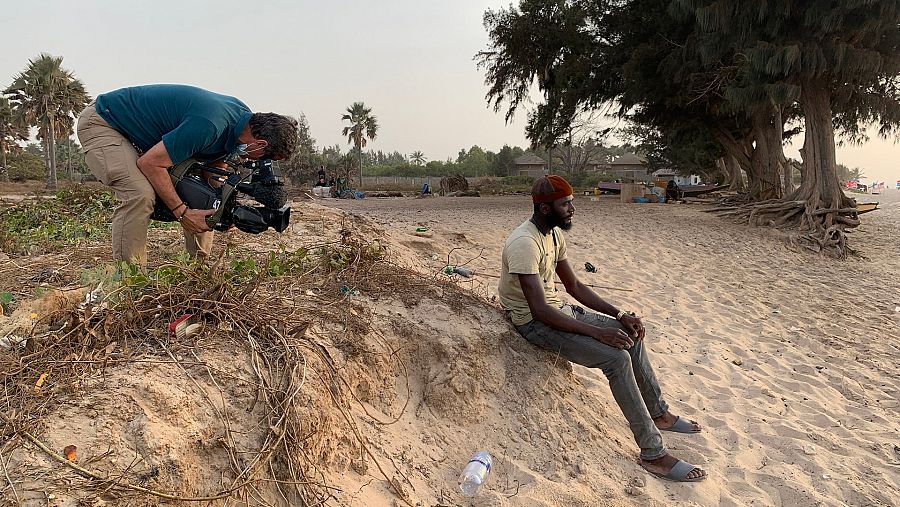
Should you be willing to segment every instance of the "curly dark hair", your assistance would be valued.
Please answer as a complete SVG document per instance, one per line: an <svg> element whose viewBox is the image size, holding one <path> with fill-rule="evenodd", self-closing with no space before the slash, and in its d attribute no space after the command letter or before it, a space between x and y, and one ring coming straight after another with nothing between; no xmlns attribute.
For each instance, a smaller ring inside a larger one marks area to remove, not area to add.
<svg viewBox="0 0 900 507"><path fill-rule="evenodd" d="M262 158L277 160L282 160L291 156L296 148L298 132L298 124L295 119L274 113L254 113L249 121L250 130L254 138L267 141L268 144Z"/></svg>

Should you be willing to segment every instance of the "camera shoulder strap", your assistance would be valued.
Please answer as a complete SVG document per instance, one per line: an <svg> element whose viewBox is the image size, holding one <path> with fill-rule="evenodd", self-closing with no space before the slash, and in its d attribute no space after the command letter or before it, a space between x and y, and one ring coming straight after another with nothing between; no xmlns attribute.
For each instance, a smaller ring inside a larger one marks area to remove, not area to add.
<svg viewBox="0 0 900 507"><path fill-rule="evenodd" d="M213 228L222 221L223 216L225 213L229 203L233 200L233 195L236 191L236 187L227 180L226 180L221 187L221 198L219 206L214 213L206 218L206 221L210 228Z"/></svg>
<svg viewBox="0 0 900 507"><path fill-rule="evenodd" d="M169 169L169 173L172 180L173 186L177 186L177 185L185 176L191 167L199 162L193 158L189 158L175 165Z"/></svg>

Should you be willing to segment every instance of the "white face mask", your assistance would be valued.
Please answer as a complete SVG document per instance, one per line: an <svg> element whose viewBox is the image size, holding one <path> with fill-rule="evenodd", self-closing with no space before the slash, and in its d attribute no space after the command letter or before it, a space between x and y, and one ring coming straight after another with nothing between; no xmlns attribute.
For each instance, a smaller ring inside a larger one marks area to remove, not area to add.
<svg viewBox="0 0 900 507"><path fill-rule="evenodd" d="M258 141L248 144L238 144L236 147L235 152L237 155L245 157L254 156L258 157L265 153L266 145L268 144L263 141ZM248 147L253 146L253 149Z"/></svg>

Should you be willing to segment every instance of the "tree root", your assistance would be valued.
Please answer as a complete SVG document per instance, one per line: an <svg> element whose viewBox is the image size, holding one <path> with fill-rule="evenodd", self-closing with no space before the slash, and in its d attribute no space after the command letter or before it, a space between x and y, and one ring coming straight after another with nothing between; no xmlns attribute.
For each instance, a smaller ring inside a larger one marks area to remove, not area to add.
<svg viewBox="0 0 900 507"><path fill-rule="evenodd" d="M847 234L860 224L856 207L825 208L817 207L806 200L786 200L776 199L757 202L746 202L741 199L731 198L728 202L720 201L719 205L705 211L729 218L737 222L755 226L766 226L785 231L787 235L787 241L792 245L837 258L844 258L856 252L847 245Z"/></svg>

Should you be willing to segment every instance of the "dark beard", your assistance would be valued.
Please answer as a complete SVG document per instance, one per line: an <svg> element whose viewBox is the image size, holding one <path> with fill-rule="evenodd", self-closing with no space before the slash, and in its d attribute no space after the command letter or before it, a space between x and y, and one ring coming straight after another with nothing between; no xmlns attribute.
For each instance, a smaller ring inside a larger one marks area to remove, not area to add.
<svg viewBox="0 0 900 507"><path fill-rule="evenodd" d="M551 214L547 218L547 224L551 229L554 227L559 227L561 230L566 231L570 230L573 224L572 220L566 222L554 209Z"/></svg>

